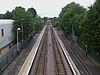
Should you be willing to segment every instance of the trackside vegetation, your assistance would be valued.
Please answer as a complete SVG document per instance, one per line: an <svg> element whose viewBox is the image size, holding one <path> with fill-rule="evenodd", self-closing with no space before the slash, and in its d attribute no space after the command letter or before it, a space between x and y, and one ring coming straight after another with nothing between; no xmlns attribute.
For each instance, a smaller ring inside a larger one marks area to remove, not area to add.
<svg viewBox="0 0 100 75"><path fill-rule="evenodd" d="M73 2L69 4L68 4L63 8L62 9L62 10L59 15L59 20L60 24L59 24L62 30L66 33L72 33L72 28L73 26L74 35L78 37L78 39L79 39L85 44L94 52L98 54L100 54L100 0L96 0L94 4L92 5L87 9L86 9L78 4L77 4Z"/></svg>
<svg viewBox="0 0 100 75"><path fill-rule="evenodd" d="M8 11L4 14L0 14L0 18L3 19L10 19L14 20L13 30L12 31L14 32L15 36L14 36L16 40L17 34L16 36L17 32L16 34L17 30L17 28L20 28L21 29L18 34L19 34L19 40L20 42L23 38L23 40L28 37L31 32L37 33L35 32L39 31L43 24L44 20L39 16L37 14L36 10L33 8L29 8L26 10L24 10L26 9L20 6L19 6L17 7L10 12Z"/></svg>

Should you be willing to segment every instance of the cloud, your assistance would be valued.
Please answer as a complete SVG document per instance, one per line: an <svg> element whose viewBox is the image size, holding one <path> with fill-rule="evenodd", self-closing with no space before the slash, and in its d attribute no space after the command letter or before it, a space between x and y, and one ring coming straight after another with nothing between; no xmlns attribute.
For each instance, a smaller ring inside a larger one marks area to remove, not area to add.
<svg viewBox="0 0 100 75"><path fill-rule="evenodd" d="M16 6L21 6L27 9L31 7L35 8L36 9L38 14L41 16L53 16L51 17L55 16L58 16L62 8L69 3L75 1L73 2L79 3L84 6L86 7L90 5L91 4L93 4L95 0L2 0L0 3L0 13L4 13L8 10L12 11Z"/></svg>

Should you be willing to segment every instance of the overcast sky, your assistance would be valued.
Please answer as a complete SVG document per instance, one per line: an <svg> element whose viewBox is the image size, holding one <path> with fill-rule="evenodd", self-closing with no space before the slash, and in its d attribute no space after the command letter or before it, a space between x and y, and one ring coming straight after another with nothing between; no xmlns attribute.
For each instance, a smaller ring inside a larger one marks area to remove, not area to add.
<svg viewBox="0 0 100 75"><path fill-rule="evenodd" d="M69 3L74 1L74 2L78 3L83 6L87 8L88 7L94 3L96 1L94 0L0 0L0 14L3 13L4 13L8 10L11 11L14 9L15 9L16 6L21 6L27 9L28 8L32 7L35 8L39 16L43 16L41 17L46 16L51 17L58 16L61 11L62 8Z"/></svg>

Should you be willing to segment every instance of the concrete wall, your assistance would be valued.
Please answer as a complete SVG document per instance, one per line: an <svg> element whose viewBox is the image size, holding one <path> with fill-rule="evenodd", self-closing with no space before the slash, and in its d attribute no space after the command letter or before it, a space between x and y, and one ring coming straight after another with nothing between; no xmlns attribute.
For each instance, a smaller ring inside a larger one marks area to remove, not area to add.
<svg viewBox="0 0 100 75"><path fill-rule="evenodd" d="M11 20L0 20L0 56L3 55L9 51L9 44L14 40L13 35L12 29L13 27L13 22L15 21ZM2 34L2 28L3 30L3 37Z"/></svg>

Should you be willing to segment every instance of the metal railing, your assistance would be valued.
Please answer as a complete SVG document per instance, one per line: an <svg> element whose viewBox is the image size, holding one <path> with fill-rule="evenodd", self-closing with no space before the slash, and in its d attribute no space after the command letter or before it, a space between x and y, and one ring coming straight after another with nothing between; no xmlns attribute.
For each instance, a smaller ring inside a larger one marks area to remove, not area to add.
<svg viewBox="0 0 100 75"><path fill-rule="evenodd" d="M17 44L15 45L10 49L8 53L7 53L3 56L0 58L0 74L7 66L17 55ZM29 36L22 42L21 40L19 43L19 52L23 49L32 38L34 36L34 32L33 32L29 35L31 36Z"/></svg>
<svg viewBox="0 0 100 75"><path fill-rule="evenodd" d="M87 48L88 53L87 54L92 58L99 64L100 64L100 53L97 53L93 50L88 47ZM78 36L76 40L74 37L75 41L80 48L82 48L83 51L86 52L86 47L84 43L79 39L78 40ZM63 35L67 35L65 36L70 35L71 39L72 38L72 34L68 33L66 34L66 32L62 32L65 34ZM59 26L57 29L60 30Z"/></svg>
<svg viewBox="0 0 100 75"><path fill-rule="evenodd" d="M99 64L100 64L100 54L98 53L97 53L88 47L87 48L87 55L88 55L92 58ZM82 48L82 51L83 49L85 53L86 51L86 49L85 44L78 39L76 43Z"/></svg>

